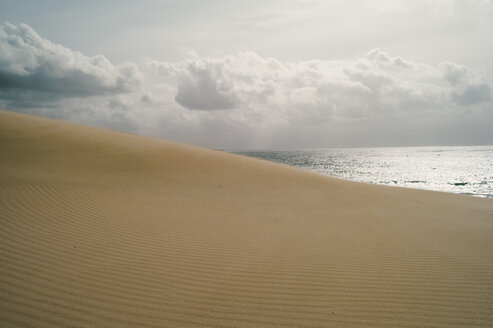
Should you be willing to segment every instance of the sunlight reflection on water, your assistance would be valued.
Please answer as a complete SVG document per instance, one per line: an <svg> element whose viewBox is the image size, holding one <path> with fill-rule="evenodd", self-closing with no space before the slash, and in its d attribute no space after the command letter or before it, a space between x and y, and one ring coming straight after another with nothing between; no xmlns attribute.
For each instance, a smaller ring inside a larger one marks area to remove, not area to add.
<svg viewBox="0 0 493 328"><path fill-rule="evenodd" d="M471 147L421 147L322 149L283 151L259 151L237 152L240 154L277 162L301 168L325 175L363 182L441 191L493 198L493 146L475 146Z"/></svg>

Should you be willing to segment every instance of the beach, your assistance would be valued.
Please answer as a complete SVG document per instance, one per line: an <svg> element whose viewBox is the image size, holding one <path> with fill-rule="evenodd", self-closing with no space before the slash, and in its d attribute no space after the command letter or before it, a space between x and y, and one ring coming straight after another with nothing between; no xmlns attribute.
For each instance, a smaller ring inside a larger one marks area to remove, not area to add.
<svg viewBox="0 0 493 328"><path fill-rule="evenodd" d="M357 183L324 176L279 164L142 136L15 113L0 110L0 327L493 327L493 200L446 193Z"/></svg>

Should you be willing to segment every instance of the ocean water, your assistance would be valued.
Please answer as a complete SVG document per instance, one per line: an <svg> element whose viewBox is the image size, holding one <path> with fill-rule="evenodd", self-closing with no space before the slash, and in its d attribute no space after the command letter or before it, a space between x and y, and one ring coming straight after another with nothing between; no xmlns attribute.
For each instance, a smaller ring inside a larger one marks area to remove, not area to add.
<svg viewBox="0 0 493 328"><path fill-rule="evenodd" d="M282 151L258 151L236 152L245 155L286 164L318 173L350 180L376 184L442 191L476 196L493 198L493 146L473 146L471 147L419 147L323 149Z"/></svg>

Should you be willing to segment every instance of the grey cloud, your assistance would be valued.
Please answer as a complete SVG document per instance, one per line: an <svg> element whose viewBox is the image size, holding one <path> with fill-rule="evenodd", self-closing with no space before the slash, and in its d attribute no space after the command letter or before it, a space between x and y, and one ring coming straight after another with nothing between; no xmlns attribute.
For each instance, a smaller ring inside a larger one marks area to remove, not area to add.
<svg viewBox="0 0 493 328"><path fill-rule="evenodd" d="M140 102L141 102L147 105L156 105L157 103L156 99L151 95L152 94L147 93L140 98Z"/></svg>
<svg viewBox="0 0 493 328"><path fill-rule="evenodd" d="M53 101L69 97L84 97L124 93L134 90L139 86L138 67L132 63L116 67L103 56L89 57L42 38L30 27L26 24L14 25L7 23L0 27L0 96L4 99L10 99L11 105L16 106L22 106L22 103L29 102L31 97Z"/></svg>
<svg viewBox="0 0 493 328"><path fill-rule="evenodd" d="M452 98L460 105L469 105L492 101L492 88L486 79L470 68L450 62L445 62L440 64L440 68L444 79L449 83L452 88L451 93Z"/></svg>
<svg viewBox="0 0 493 328"><path fill-rule="evenodd" d="M11 89L4 89L0 88L0 108L7 109L20 109L25 108L48 107L53 107L56 102L52 95L45 93L41 93L36 91L19 89L14 91Z"/></svg>
<svg viewBox="0 0 493 328"><path fill-rule="evenodd" d="M179 104L190 109L203 110L230 109L234 107L235 102L224 94L220 88L216 79L213 75L212 71L206 68L200 68L190 65L188 69L189 75L184 77L182 82L178 85L178 92L175 99Z"/></svg>
<svg viewBox="0 0 493 328"><path fill-rule="evenodd" d="M463 90L459 91L452 91L452 96L454 100L458 103L462 105L468 105L492 101L492 91L490 86L485 83L475 85L470 85L466 86Z"/></svg>

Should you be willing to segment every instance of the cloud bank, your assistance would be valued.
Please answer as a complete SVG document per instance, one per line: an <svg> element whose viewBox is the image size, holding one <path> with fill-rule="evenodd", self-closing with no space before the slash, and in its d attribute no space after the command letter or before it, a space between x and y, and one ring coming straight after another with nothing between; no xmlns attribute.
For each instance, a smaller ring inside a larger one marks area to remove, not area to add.
<svg viewBox="0 0 493 328"><path fill-rule="evenodd" d="M137 64L114 65L103 56L87 56L44 39L28 26L6 24L0 28L0 105L9 109L65 118L75 121L128 130L216 148L301 148L306 147L493 143L493 134L487 126L493 126L493 95L491 83L477 70L452 62L444 62L434 65L416 62L375 49L358 59L342 61L315 60L292 62L263 57L253 52L243 52L211 58L203 58L195 55L178 62L147 61Z"/></svg>
<svg viewBox="0 0 493 328"><path fill-rule="evenodd" d="M135 64L128 64L117 67L113 65L103 56L90 57L49 41L40 37L35 31L26 24L14 25L7 23L0 27L0 88L2 98L10 100L13 105L31 103L35 106L38 102L45 102L70 97L85 97L123 93L135 90L139 86L138 70Z"/></svg>
<svg viewBox="0 0 493 328"><path fill-rule="evenodd" d="M196 58L173 64L153 62L153 67L158 69L163 76L174 77L178 86L176 101L184 107L190 109L212 110L217 109L249 109L253 111L260 107L293 112L320 111L326 119L334 119L366 117L407 110L430 110L461 105L470 105L491 101L491 85L478 73L464 66L448 62L433 66L405 60L400 57L392 57L376 48L359 60L340 62L316 60L286 63L272 58L263 58L251 51L218 58Z"/></svg>

